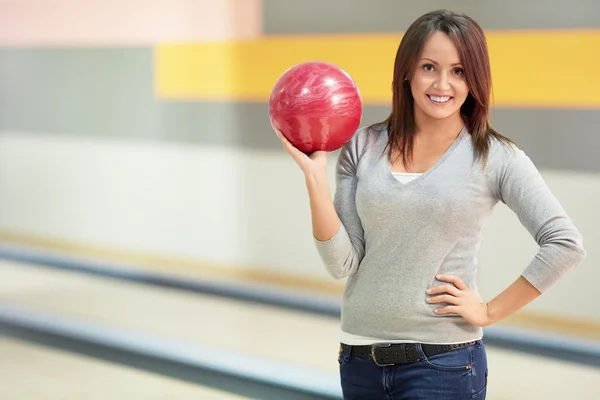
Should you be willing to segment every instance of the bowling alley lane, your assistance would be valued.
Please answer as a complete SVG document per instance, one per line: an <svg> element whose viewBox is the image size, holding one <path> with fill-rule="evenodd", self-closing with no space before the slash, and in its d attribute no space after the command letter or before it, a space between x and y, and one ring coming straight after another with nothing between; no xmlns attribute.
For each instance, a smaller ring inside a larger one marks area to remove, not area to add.
<svg viewBox="0 0 600 400"><path fill-rule="evenodd" d="M76 273L43 268L30 268L14 262L0 262L0 303L42 312L59 314L63 318L69 318L135 331L142 335L189 341L204 345L306 367L329 374L337 374L337 345L339 341L339 323L337 319L203 295L140 285ZM600 369L488 346L489 370L489 384L488 399L522 399L529 398L562 399L566 398L593 399L600 376Z"/></svg>
<svg viewBox="0 0 600 400"><path fill-rule="evenodd" d="M75 273L43 268L28 268L16 263L0 262L0 304L10 304L88 321L140 332L171 339L197 342L259 357L267 357L280 361L295 363L332 372L337 372L337 320L305 313L293 313L288 310L168 289L163 289Z"/></svg>
<svg viewBox="0 0 600 400"><path fill-rule="evenodd" d="M12 400L51 399L69 400L142 399L153 400L166 399L242 400L246 398L228 393L128 367L78 355L39 345L10 338L0 337L0 399Z"/></svg>

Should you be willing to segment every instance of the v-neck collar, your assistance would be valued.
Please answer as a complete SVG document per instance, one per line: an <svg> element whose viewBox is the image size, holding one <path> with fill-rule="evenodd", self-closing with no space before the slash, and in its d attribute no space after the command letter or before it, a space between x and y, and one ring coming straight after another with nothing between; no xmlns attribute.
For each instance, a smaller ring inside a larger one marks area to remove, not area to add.
<svg viewBox="0 0 600 400"><path fill-rule="evenodd" d="M385 176L397 188L406 189L419 185L444 164L468 134L466 124L465 124L456 138L434 165L411 181L406 183L401 182L393 176L392 167L389 159L386 154L384 158ZM386 129L386 135L390 134Z"/></svg>

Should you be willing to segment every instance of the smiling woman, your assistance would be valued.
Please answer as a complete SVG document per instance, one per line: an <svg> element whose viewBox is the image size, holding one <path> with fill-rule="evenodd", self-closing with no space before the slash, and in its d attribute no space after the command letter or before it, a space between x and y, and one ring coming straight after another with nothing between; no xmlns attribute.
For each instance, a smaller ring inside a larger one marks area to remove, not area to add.
<svg viewBox="0 0 600 400"><path fill-rule="evenodd" d="M436 131L440 125L451 134L433 153L424 155L425 163L416 167L423 170L430 168L456 137L465 123L472 135L476 158L486 159L489 152L489 135L506 143L513 143L492 129L488 118L492 83L490 61L484 32L475 21L467 17L457 17L449 24L442 13L432 18L430 14L419 18L408 30L398 49L394 66L393 89L393 110L385 122L389 129L388 156L401 155L402 161L396 170L410 170L416 140L424 144L420 147L430 148L432 143L426 143L427 132L422 132L426 125L429 131Z"/></svg>
<svg viewBox="0 0 600 400"><path fill-rule="evenodd" d="M304 173L309 196L315 245L328 272L336 279L347 278L342 305L342 319L339 364L344 399L485 399L487 388L487 357L481 329L517 311L554 285L566 272L580 263L585 255L580 234L527 155L510 140L494 130L488 120L491 86L490 64L484 34L479 25L468 16L443 10L424 14L409 27L398 48L394 67L392 111L386 121L358 130L340 152L337 164L335 198L331 200L327 178L327 153L319 151L307 156L280 135L283 145ZM477 288L478 255L484 223L499 202L505 202L540 246L537 254L512 284L489 302L482 301Z"/></svg>

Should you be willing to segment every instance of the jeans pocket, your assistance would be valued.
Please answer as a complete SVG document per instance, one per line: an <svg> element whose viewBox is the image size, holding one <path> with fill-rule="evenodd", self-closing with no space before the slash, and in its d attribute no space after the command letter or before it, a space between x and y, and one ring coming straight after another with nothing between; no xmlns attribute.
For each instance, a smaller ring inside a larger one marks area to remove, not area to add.
<svg viewBox="0 0 600 400"><path fill-rule="evenodd" d="M484 399L486 391L488 379L489 370L488 370L486 350L483 344L479 346L475 346L472 351L473 357L472 382L472 387L474 392L473 399Z"/></svg>
<svg viewBox="0 0 600 400"><path fill-rule="evenodd" d="M472 370L472 357L470 346L463 348L454 350L444 353L425 358L425 362L431 367L438 370L449 371Z"/></svg>

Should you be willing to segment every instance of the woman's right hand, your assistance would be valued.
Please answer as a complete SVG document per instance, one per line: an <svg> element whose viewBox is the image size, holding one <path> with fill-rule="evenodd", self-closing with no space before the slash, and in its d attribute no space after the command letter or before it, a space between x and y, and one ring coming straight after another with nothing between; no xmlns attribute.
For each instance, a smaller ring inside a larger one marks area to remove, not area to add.
<svg viewBox="0 0 600 400"><path fill-rule="evenodd" d="M316 151L308 155L303 152L294 146L282 133L275 129L276 133L282 142L283 145L288 154L293 158L306 176L318 176L327 174L327 151Z"/></svg>

